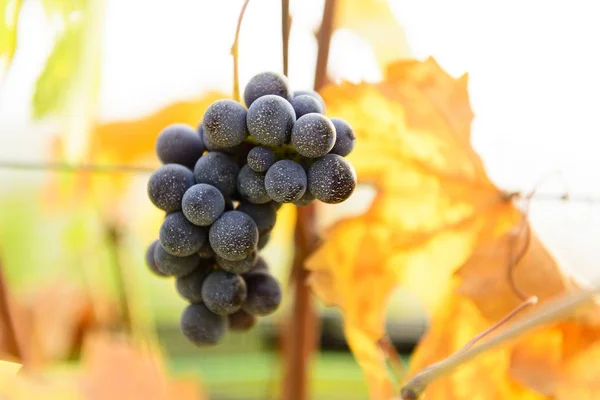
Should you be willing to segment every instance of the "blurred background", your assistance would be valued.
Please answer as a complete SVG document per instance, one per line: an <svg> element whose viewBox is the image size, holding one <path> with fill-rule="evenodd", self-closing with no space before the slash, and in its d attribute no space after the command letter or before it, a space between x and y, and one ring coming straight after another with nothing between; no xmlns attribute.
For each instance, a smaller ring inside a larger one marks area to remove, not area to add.
<svg viewBox="0 0 600 400"><path fill-rule="evenodd" d="M8 69L8 57L0 58L0 267L16 308L34 328L42 357L67 363L76 358L83 331L97 325L112 327L125 326L136 334L157 337L173 373L199 376L213 399L265 399L277 391L282 366L276 355L281 321L290 300L249 335L229 334L224 344L209 350L197 350L179 335L178 320L185 303L176 295L173 282L154 278L144 264L145 247L153 240L162 215L146 198L147 169L159 165L151 150L154 138L170 118L193 119L194 106L231 93L233 73L230 50L242 1L42 0L1 0L6 26L14 10L19 7L16 51ZM443 68L456 77L468 72L472 107L474 111L473 142L494 182L503 189L528 191L543 181L530 213L533 227L563 267L584 282L600 277L600 210L594 198L600 196L600 162L596 146L600 128L600 57L597 44L600 32L593 1L562 2L389 0L337 0L344 19L333 33L327 71L330 82L380 81L383 63L399 58L434 56ZM365 399L367 390L359 369L344 342L337 310L320 307L322 322L321 346L312 379L314 398ZM266 70L282 72L281 2L277 0L251 0L242 24L239 48L241 88L254 74ZM325 3L321 0L292 0L289 78L293 90L313 88L317 52L316 36ZM389 306L389 334L401 352L409 352L425 328L427 318L409 292L399 291ZM293 253L292 233L296 210L285 205L265 255L281 283L287 281ZM344 206L320 206L319 225L324 228L338 217L363 210L370 200L370 193L363 189ZM142 170L68 171L55 163L135 166ZM0 44L8 37L8 31L0 31ZM559 199L568 192L570 201Z"/></svg>

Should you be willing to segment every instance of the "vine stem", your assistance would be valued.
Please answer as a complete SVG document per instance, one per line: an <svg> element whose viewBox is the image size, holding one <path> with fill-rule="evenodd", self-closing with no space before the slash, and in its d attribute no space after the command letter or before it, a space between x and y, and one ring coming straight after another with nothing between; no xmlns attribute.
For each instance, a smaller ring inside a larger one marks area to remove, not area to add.
<svg viewBox="0 0 600 400"><path fill-rule="evenodd" d="M323 87L327 81L327 68L330 46L330 41L333 30L333 24L337 0L325 0L322 23L317 35L318 51L315 76L314 89L317 91Z"/></svg>
<svg viewBox="0 0 600 400"><path fill-rule="evenodd" d="M428 385L437 379L479 355L507 341L517 338L528 330L540 325L552 322L571 314L575 309L590 301L593 296L600 294L600 281L590 289L581 290L569 296L562 297L541 306L535 313L524 320L509 327L481 344L475 346L464 348L443 360L429 366L418 373L401 388L401 400L416 400L422 395ZM483 337L483 333L477 336Z"/></svg>
<svg viewBox="0 0 600 400"><path fill-rule="evenodd" d="M231 53L233 60L233 99L239 102L241 101L240 95L239 82L239 38L241 27L242 22L249 0L245 0L243 4L238 18L234 40L231 49Z"/></svg>
<svg viewBox="0 0 600 400"><path fill-rule="evenodd" d="M285 370L283 392L285 400L305 400L309 398L308 392L310 364L317 345L318 320L306 281L309 273L304 267L304 262L316 247L317 239L315 228L315 210L313 204L303 207L298 207L298 213L294 236L295 244L295 254L290 279L290 285L293 289L293 301L291 315L285 327L283 339L283 351Z"/></svg>
<svg viewBox="0 0 600 400"><path fill-rule="evenodd" d="M11 309L10 302L10 296L8 286L6 282L1 263L0 265L0 328L3 333L3 338L5 349L8 353L16 358L22 364L26 365L26 356L20 343L18 338L14 321L14 316Z"/></svg>
<svg viewBox="0 0 600 400"><path fill-rule="evenodd" d="M284 365L283 398L287 400L307 400L309 396L309 378L310 364L317 348L319 327L318 320L307 283L309 273L304 267L305 262L309 255L315 250L318 243L318 237L316 227L316 210L314 204L298 208L297 219L294 236L295 244L295 254L290 279L291 286L294 290L291 317L287 322L283 338L283 347ZM326 71L335 7L335 0L326 0L321 26L317 37L318 41L318 56L315 74L315 90L319 90L326 80ZM284 45L288 46L288 41L284 34L289 34L289 28L282 29ZM289 20L289 16L282 14L282 26ZM288 51L284 49L284 67L288 64L287 59ZM287 7L282 2L282 9Z"/></svg>
<svg viewBox="0 0 600 400"><path fill-rule="evenodd" d="M473 338L465 345L460 349L458 353L466 352L482 339L498 329L516 316L525 309L530 306L537 304L538 300L537 296L534 296L527 299L500 320L485 330L481 332Z"/></svg>

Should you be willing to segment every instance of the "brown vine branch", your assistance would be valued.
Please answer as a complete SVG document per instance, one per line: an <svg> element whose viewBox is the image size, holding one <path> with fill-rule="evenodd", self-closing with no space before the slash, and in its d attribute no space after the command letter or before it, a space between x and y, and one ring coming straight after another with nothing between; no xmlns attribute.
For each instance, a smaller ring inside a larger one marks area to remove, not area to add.
<svg viewBox="0 0 600 400"><path fill-rule="evenodd" d="M1 263L0 265L0 329L2 333L0 336L3 340L6 351L22 363L24 363L25 356L18 340L15 326L13 316L11 312L9 291L3 272Z"/></svg>
<svg viewBox="0 0 600 400"><path fill-rule="evenodd" d="M508 327L502 332L480 344L466 349L462 349L445 359L425 368L406 383L401 389L401 399L406 400L416 400L422 395L428 385L437 379L479 355L505 342L518 337L533 327L552 322L569 315L576 309L588 302L594 296L600 294L600 283L596 283L591 289L582 290L572 295L563 297L547 303L539 308L536 312L524 320ZM516 310L510 313L514 314Z"/></svg>
<svg viewBox="0 0 600 400"><path fill-rule="evenodd" d="M331 36L333 32L333 25L337 0L325 0L322 23L317 35L318 47L318 51L314 86L314 90L318 91L324 86L327 80L327 69L329 54Z"/></svg>
<svg viewBox="0 0 600 400"><path fill-rule="evenodd" d="M294 288L292 312L291 318L287 323L286 330L283 340L285 371L283 394L283 398L287 400L308 400L308 395L310 363L317 347L318 335L318 320L307 283L308 272L304 267L305 262L308 257L316 248L318 241L316 229L316 211L313 204L302 207L298 207L297 220L295 230L295 255L290 278ZM326 69L335 4L335 0L326 0L321 27L318 37L318 52L317 67L315 73L315 90L319 89L325 80Z"/></svg>
<svg viewBox="0 0 600 400"><path fill-rule="evenodd" d="M245 0L243 4L238 18L234 40L231 49L231 53L233 60L233 99L239 102L241 101L240 95L239 82L239 53L238 49L239 45L239 38L241 27L242 22L249 0Z"/></svg>
<svg viewBox="0 0 600 400"><path fill-rule="evenodd" d="M317 236L315 226L315 210L313 205L303 207L299 207L294 239L295 243L295 255L290 278L293 289L293 300L291 320L288 321L283 339L284 343L284 360L286 373L284 383L284 399L291 400L304 400L308 399L309 366L317 345L318 320L311 300L310 291L307 285L308 271L303 267L307 258L315 249L317 242Z"/></svg>

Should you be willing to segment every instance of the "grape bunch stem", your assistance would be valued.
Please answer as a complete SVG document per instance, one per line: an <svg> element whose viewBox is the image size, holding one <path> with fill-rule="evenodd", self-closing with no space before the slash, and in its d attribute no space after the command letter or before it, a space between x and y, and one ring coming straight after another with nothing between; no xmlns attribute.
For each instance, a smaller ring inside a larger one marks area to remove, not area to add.
<svg viewBox="0 0 600 400"><path fill-rule="evenodd" d="M288 74L288 69L289 39L291 23L291 18L289 12L290 3L289 0L282 0L281 4L282 18L282 28L283 62L283 73L286 77Z"/></svg>
<svg viewBox="0 0 600 400"><path fill-rule="evenodd" d="M239 50L238 52L239 44L239 37L242 23L245 12L249 2L249 0L245 0L244 4L243 4L238 18L234 41L231 48L231 53L233 60L233 99L239 102L241 101L239 85Z"/></svg>

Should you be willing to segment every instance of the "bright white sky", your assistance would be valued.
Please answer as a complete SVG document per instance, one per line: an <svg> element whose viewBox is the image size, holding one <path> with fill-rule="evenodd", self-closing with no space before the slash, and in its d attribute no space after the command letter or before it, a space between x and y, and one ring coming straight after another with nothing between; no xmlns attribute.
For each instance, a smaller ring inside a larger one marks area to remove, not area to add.
<svg viewBox="0 0 600 400"><path fill-rule="evenodd" d="M414 54L421 59L432 55L454 76L469 71L472 102L477 116L474 126L474 141L494 179L502 187L529 188L542 176L556 170L562 170L572 192L600 192L600 158L596 157L596 138L600 133L600 53L598 49L600 26L597 22L597 7L593 1L495 1L389 0L397 17L405 27ZM160 1L132 0L107 0L107 23L104 41L103 82L101 96L101 115L106 119L135 117L182 98L193 97L208 89L231 90L231 61L229 53L241 0L215 1L178 0ZM12 74L0 97L0 127L20 125L28 120L32 88L53 42L44 27L43 11L36 1L27 1L21 23L21 44ZM281 70L280 8L278 0L252 0L243 25L240 46L241 79L243 84L255 73L262 70ZM292 1L294 21L291 37L291 83L296 89L312 86L316 44L310 32L318 27L323 0ZM338 32L333 38L330 71L337 79L377 79L379 72L368 45L350 32ZM1 142L9 141L7 130L2 128ZM9 145L14 156L14 145Z"/></svg>
<svg viewBox="0 0 600 400"><path fill-rule="evenodd" d="M474 144L482 156L493 180L502 187L527 191L543 176L554 171L562 171L571 193L600 193L600 158L598 154L600 127L600 28L597 2L585 0L562 1L390 0L396 16L405 27L415 57L422 58L432 55L454 76L469 71L472 106L477 116L473 127ZM209 88L230 91L232 70L229 52L242 0L211 1L185 0L106 0L107 8L101 99L101 114L104 119L128 118L147 113L178 99L196 96ZM22 17L21 40L13 71L0 96L0 157L30 159L43 156L45 143L29 123L30 103L33 86L53 42L44 27L43 11L36 1L27 1ZM240 47L241 85L261 70L281 70L280 0L252 0L242 27ZM294 23L291 35L290 80L294 88L312 87L316 45L311 31L317 28L323 4L322 0L292 0ZM350 32L337 32L332 41L330 72L336 79L377 79L379 73L369 47ZM573 211L570 221L588 225L594 237L600 237L598 211ZM559 180L553 180L544 191L564 190ZM564 241L569 239L556 234L549 240ZM599 247L596 241L585 246ZM570 248L569 253L577 253L577 249ZM537 223L543 226L545 216Z"/></svg>

